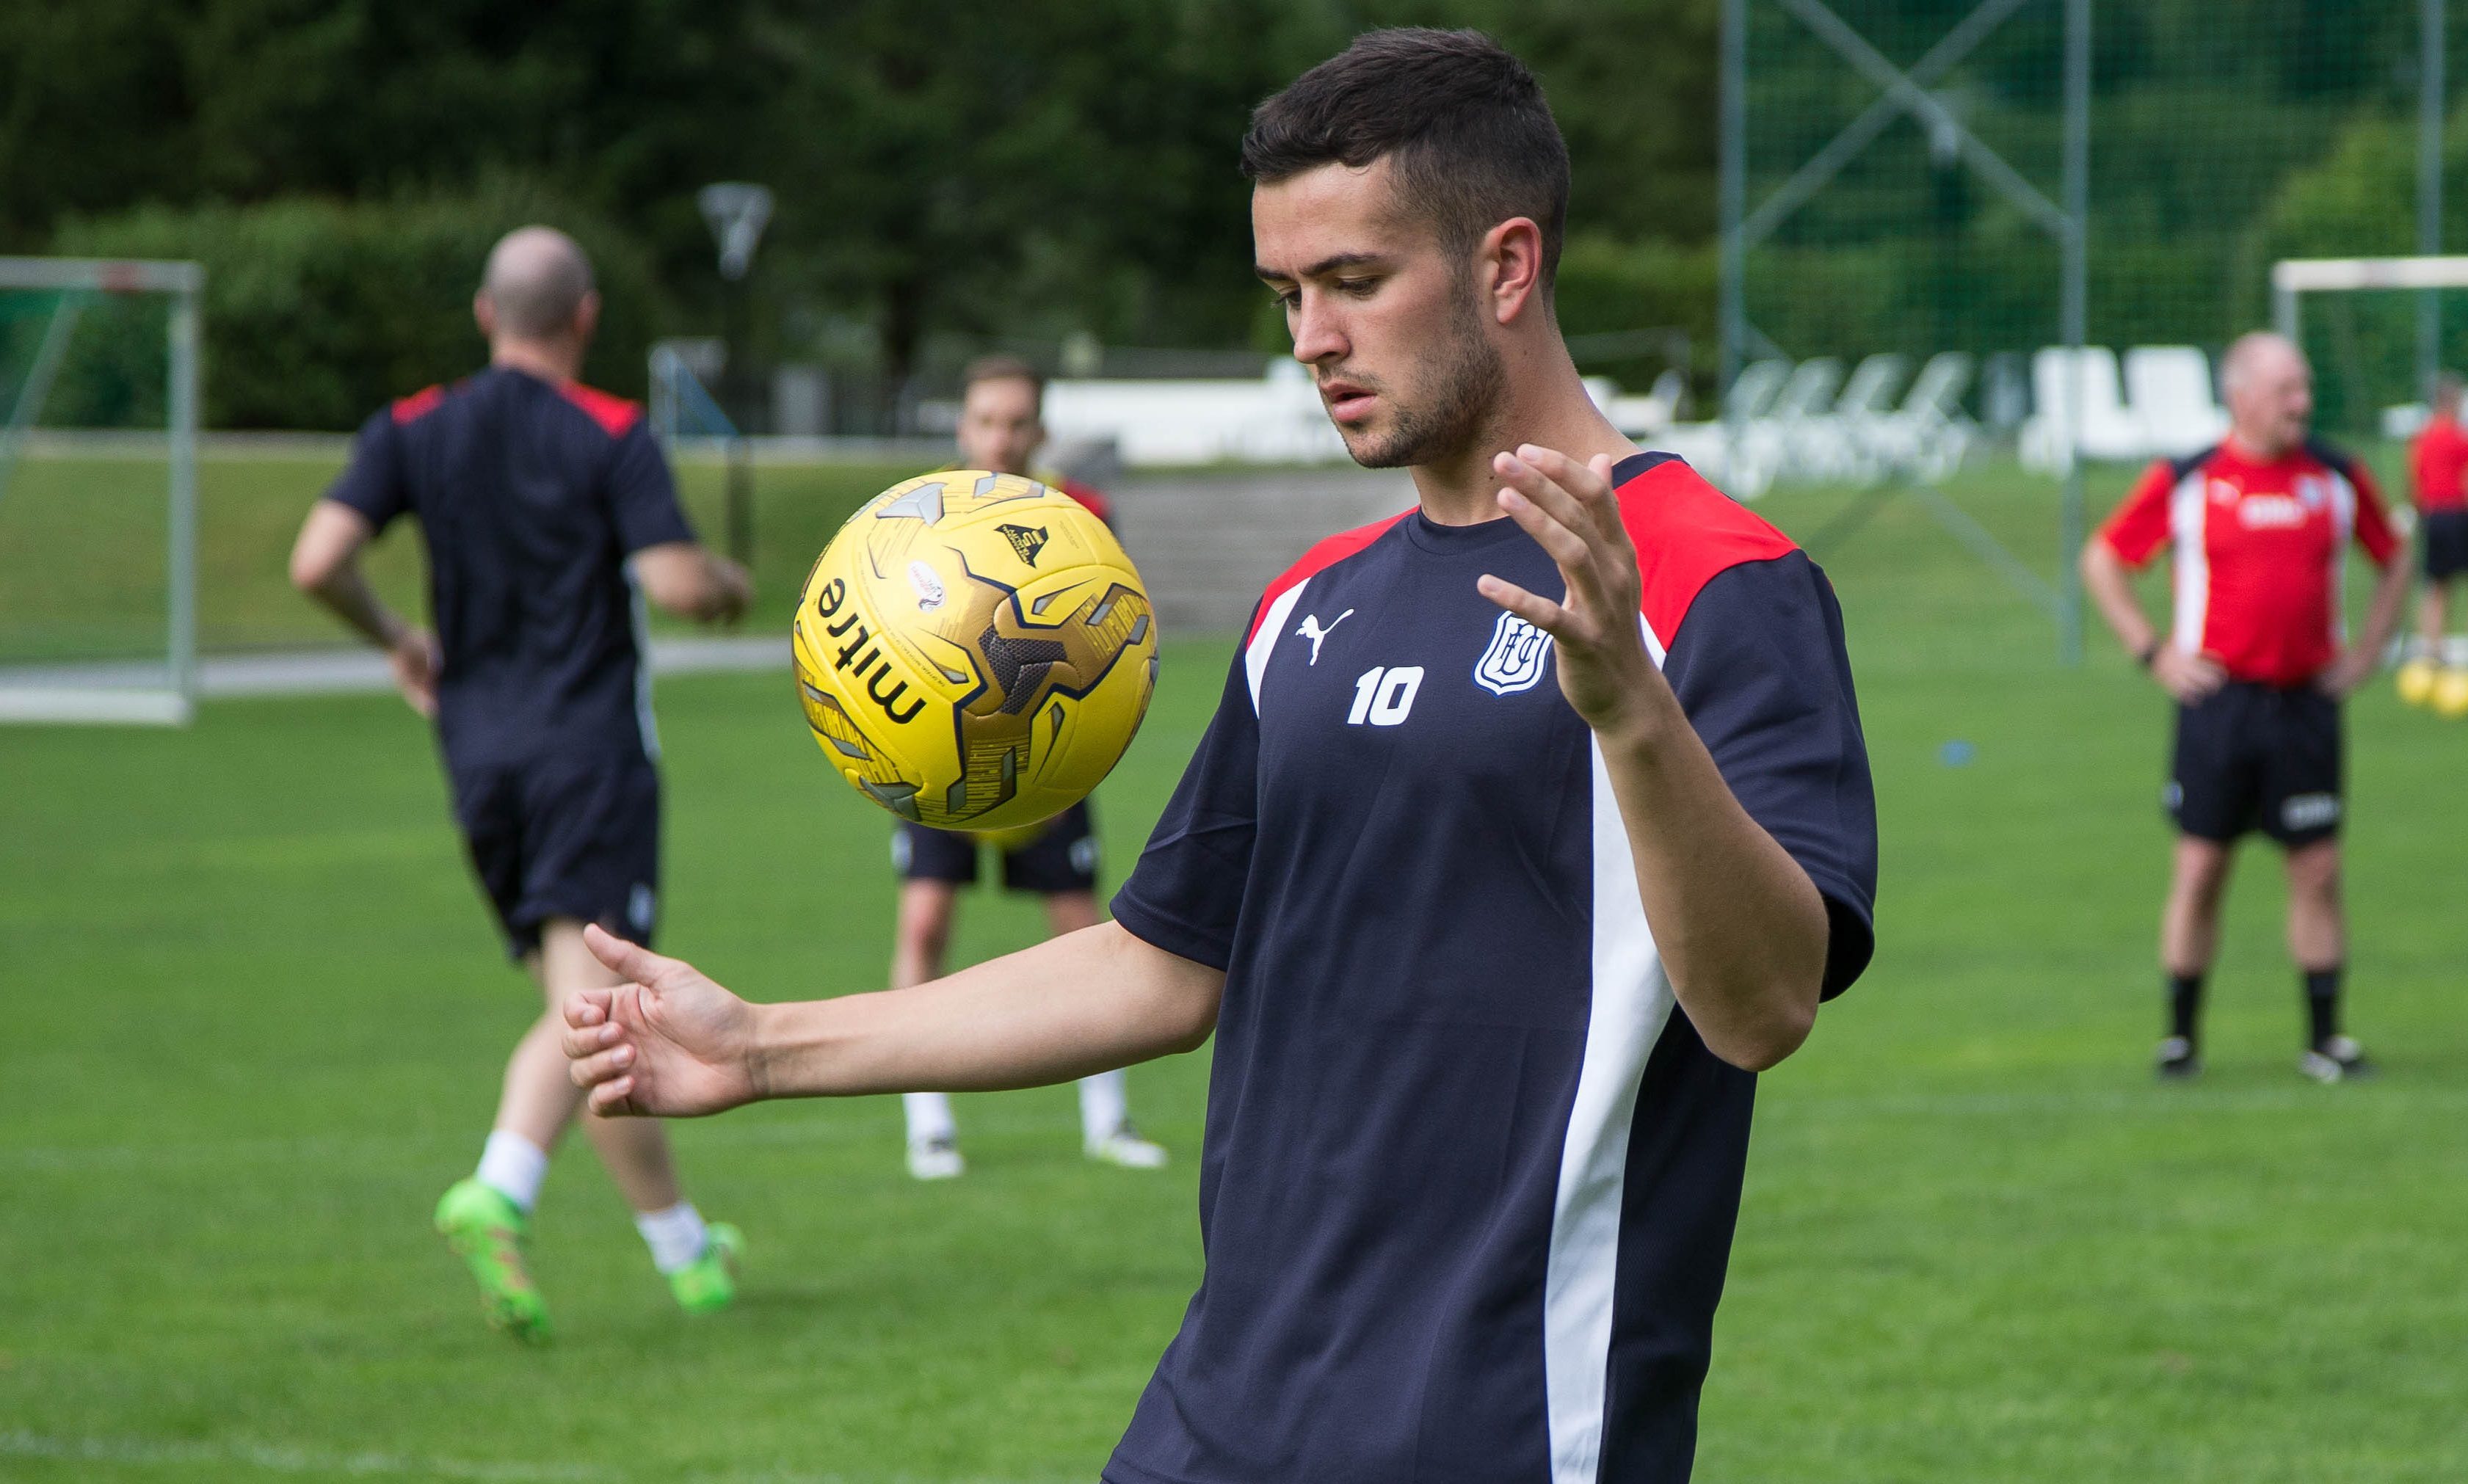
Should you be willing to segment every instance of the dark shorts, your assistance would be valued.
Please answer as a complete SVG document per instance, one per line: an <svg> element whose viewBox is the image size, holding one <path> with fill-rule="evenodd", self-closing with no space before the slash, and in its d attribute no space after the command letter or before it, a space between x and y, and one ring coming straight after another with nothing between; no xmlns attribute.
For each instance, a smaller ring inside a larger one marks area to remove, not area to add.
<svg viewBox="0 0 2468 1484"><path fill-rule="evenodd" d="M1043 895L1095 891L1099 857L1091 807L1085 800L1055 817L1038 836L1003 853L1003 885L1007 890ZM892 841L892 861L902 879L969 884L978 879L978 858L984 840L976 836L902 822Z"/></svg>
<svg viewBox="0 0 2468 1484"><path fill-rule="evenodd" d="M556 916L595 924L613 934L649 947L656 921L660 810L659 778L652 764L638 753L592 760L558 759L516 765L448 766L456 814L475 874L498 919L512 955L519 958L538 948L541 924Z"/></svg>
<svg viewBox="0 0 2468 1484"><path fill-rule="evenodd" d="M2342 813L2342 737L2340 702L2309 686L2287 689L2233 680L2209 698L2179 708L2171 778L2162 797L2168 812L2184 834L2226 844L2255 829L2290 849L2338 834Z"/></svg>
<svg viewBox="0 0 2468 1484"><path fill-rule="evenodd" d="M2422 522L2424 572L2430 580L2441 582L2468 572L2468 510L2440 510L2425 514Z"/></svg>

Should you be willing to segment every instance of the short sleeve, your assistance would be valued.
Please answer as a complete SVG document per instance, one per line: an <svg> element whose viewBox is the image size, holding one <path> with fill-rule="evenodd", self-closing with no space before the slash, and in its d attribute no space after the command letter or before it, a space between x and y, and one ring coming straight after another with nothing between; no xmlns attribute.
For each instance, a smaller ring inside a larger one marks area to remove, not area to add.
<svg viewBox="0 0 2468 1484"><path fill-rule="evenodd" d="M1666 655L1664 675L1742 808L1801 865L1827 903L1831 938L1821 993L1828 999L1849 987L1874 953L1873 904L1879 863L1873 786L1854 693L1839 604L1820 569L1795 550L1780 558L1733 565L1711 579L1691 603Z"/></svg>
<svg viewBox="0 0 2468 1484"><path fill-rule="evenodd" d="M2169 496L2177 481L2174 466L2162 460L2149 468L2100 529L2098 536L2126 564L2138 567L2147 562L2170 536Z"/></svg>
<svg viewBox="0 0 2468 1484"><path fill-rule="evenodd" d="M2353 462L2343 470L2356 493L2355 537L2376 565L2388 567L2401 555L2401 539L2392 524L2372 474L2361 462Z"/></svg>
<svg viewBox="0 0 2468 1484"><path fill-rule="evenodd" d="M610 462L607 491L622 551L629 555L651 546L697 539L680 507L673 474L660 447L644 422L637 420L619 440Z"/></svg>
<svg viewBox="0 0 2468 1484"><path fill-rule="evenodd" d="M1259 728L1241 651L1236 652L1219 708L1131 874L1110 903L1114 919L1138 938L1177 956L1223 970L1231 959L1256 833Z"/></svg>
<svg viewBox="0 0 2468 1484"><path fill-rule="evenodd" d="M373 530L381 532L409 507L409 494L402 468L401 435L391 410L381 410L364 422L355 438L348 464L323 496L356 512L368 521Z"/></svg>

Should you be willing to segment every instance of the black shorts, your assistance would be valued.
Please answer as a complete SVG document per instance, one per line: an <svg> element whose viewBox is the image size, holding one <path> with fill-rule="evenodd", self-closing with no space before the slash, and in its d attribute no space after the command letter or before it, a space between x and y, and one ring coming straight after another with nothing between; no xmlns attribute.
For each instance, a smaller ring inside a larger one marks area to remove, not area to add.
<svg viewBox="0 0 2468 1484"><path fill-rule="evenodd" d="M2233 680L2206 699L2179 707L2172 771L2162 801L2182 833L2225 844L2254 829L2291 849L2337 834L2342 814L2342 737L2340 702L2310 686L2287 689Z"/></svg>
<svg viewBox="0 0 2468 1484"><path fill-rule="evenodd" d="M2422 524L2424 572L2429 580L2441 582L2468 572L2468 510L2440 510L2424 514Z"/></svg>
<svg viewBox="0 0 2468 1484"><path fill-rule="evenodd" d="M1095 891L1099 856L1091 808L1085 800L1058 814L1036 838L1003 852L1003 885L1007 890L1043 895ZM903 822L897 828L891 846L893 866L903 880L935 880L960 885L977 880L981 837Z"/></svg>
<svg viewBox="0 0 2468 1484"><path fill-rule="evenodd" d="M520 958L538 948L541 925L553 916L576 919L648 947L656 922L660 811L659 779L652 764L638 753L586 760L561 758L516 765L448 766L455 811L475 874L498 919L512 955Z"/></svg>

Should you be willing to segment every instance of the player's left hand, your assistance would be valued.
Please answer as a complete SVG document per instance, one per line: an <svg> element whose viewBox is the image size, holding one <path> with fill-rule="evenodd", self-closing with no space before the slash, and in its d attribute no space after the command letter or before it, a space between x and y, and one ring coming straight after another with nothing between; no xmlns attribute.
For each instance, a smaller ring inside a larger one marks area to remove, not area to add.
<svg viewBox="0 0 2468 1484"><path fill-rule="evenodd" d="M1560 569L1566 590L1557 603L1488 573L1476 584L1485 597L1551 635L1557 651L1555 666L1563 695L1595 732L1613 730L1629 718L1657 674L1640 629L1641 583L1636 550L1622 522L1611 477L1613 461L1600 454L1585 465L1552 449L1523 444L1513 453L1497 454L1492 467L1505 487L1497 493L1497 505L1542 547Z"/></svg>
<svg viewBox="0 0 2468 1484"><path fill-rule="evenodd" d="M2317 689L2335 699L2343 699L2370 677L2376 666L2376 655L2352 646L2341 652L2331 665L2318 676L2315 682Z"/></svg>

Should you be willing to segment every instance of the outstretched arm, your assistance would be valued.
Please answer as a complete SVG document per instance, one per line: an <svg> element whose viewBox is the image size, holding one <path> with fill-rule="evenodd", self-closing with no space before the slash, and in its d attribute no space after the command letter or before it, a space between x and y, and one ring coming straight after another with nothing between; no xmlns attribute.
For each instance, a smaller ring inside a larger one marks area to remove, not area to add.
<svg viewBox="0 0 2468 1484"><path fill-rule="evenodd" d="M595 1113L674 1116L707 1114L760 1099L934 1089L1002 1089L1056 1083L1200 1046L1215 1026L1223 973L1157 948L1112 923L1103 923L924 985L825 1000L776 1004L748 1004L687 965L588 927L585 941L606 965L630 981L614 989L579 991L564 1002L564 1050Z"/></svg>
<svg viewBox="0 0 2468 1484"><path fill-rule="evenodd" d="M423 717L434 717L440 659L434 636L390 611L368 584L359 565L359 553L375 534L369 520L356 510L332 499L321 499L313 506L297 537L288 566L293 586L331 610L386 653L397 684L407 703Z"/></svg>
<svg viewBox="0 0 2468 1484"><path fill-rule="evenodd" d="M1825 902L1808 874L1742 806L1643 645L1638 558L1619 513L1607 456L1584 465L1553 450L1527 445L1496 460L1500 507L1541 544L1560 568L1567 589L1557 603L1488 574L1477 582L1483 595L1554 636L1562 693L1595 733L1627 833L1643 905L1676 995L1709 1050L1736 1066L1757 1071L1779 1062L1805 1041L1819 1004L1830 939Z"/></svg>

